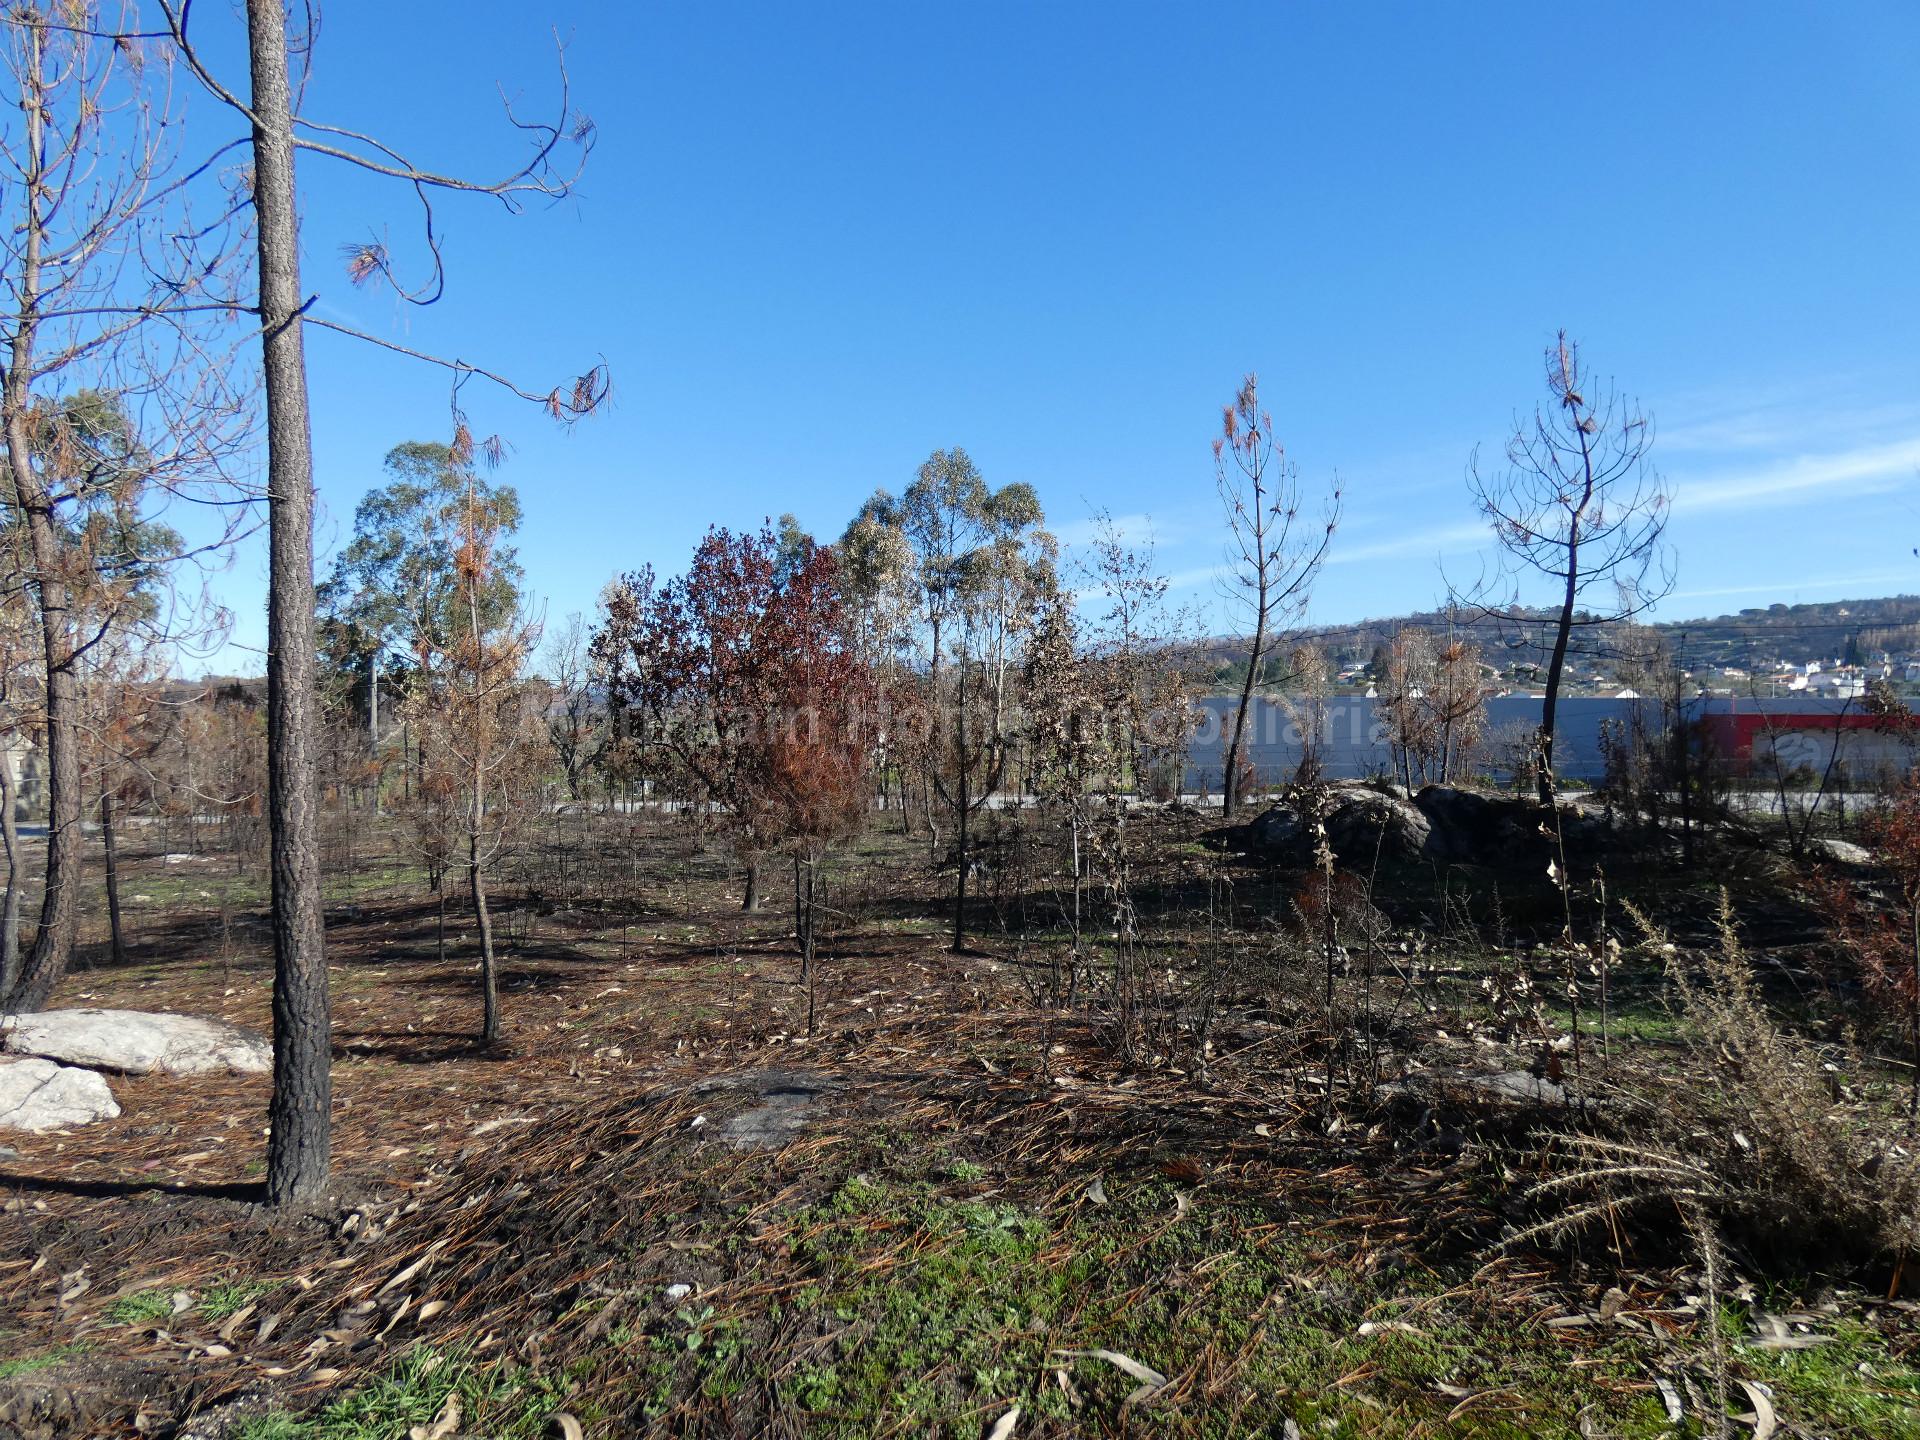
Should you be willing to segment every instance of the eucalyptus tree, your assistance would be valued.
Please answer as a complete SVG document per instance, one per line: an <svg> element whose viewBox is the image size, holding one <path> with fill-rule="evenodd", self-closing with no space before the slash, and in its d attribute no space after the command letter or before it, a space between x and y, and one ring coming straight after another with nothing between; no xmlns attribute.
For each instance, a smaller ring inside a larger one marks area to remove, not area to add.
<svg viewBox="0 0 1920 1440"><path fill-rule="evenodd" d="M957 448L933 452L899 502L896 521L913 554L911 575L927 645L929 690L935 730L928 768L929 786L953 818L956 873L951 948L961 952L966 944L971 820L999 790L1009 753L1008 679L1023 628L1036 610L1030 599L1035 588L1057 583L1057 544L1044 528L1044 514L1033 487L1017 481L994 491L965 451Z"/></svg>
<svg viewBox="0 0 1920 1440"><path fill-rule="evenodd" d="M436 526L450 504L464 499L470 482L503 536L517 531L522 509L514 489L461 473L451 446L441 442L409 441L393 447L384 460L387 483L368 492L356 505L351 538L334 557L331 573L315 592L323 636L330 639L339 663L365 668L367 725L377 745L381 676L398 670L402 675L425 625L438 645L457 628L465 601L454 552ZM502 544L494 552L480 606L491 616L513 610L524 576L513 547Z"/></svg>
<svg viewBox="0 0 1920 1440"><path fill-rule="evenodd" d="M607 715L596 697L588 629L582 615L572 612L548 640L543 660L543 712L548 742L572 801L582 801L588 776L601 757L607 738Z"/></svg>
<svg viewBox="0 0 1920 1440"><path fill-rule="evenodd" d="M5 599L16 635L37 624L41 645L27 673L8 676L0 732L40 732L47 740L50 809L41 923L30 951L21 951L18 930L20 871L12 869L0 924L0 1003L21 1011L44 1006L69 964L76 916L70 907L80 861L80 812L89 774L102 778L117 765L110 736L131 734L114 710L119 679L147 665L169 640L184 638L197 607L172 592L170 572L188 551L180 535L155 516L162 461L148 444L123 396L87 389L37 402L28 417L30 477L16 484L13 464L0 462L0 529L26 583L10 586ZM57 563L58 610L49 618L46 577L36 554ZM48 634L56 636L59 665L48 663Z"/></svg>
<svg viewBox="0 0 1920 1440"><path fill-rule="evenodd" d="M906 663L917 605L915 553L901 523L899 503L883 488L867 501L834 545L847 632L873 677L876 712L871 755L883 809L897 798L903 833L911 834L913 812L908 793L916 775L924 782L921 792L930 813L932 796L924 759L928 750L918 727L913 724L921 684Z"/></svg>
<svg viewBox="0 0 1920 1440"><path fill-rule="evenodd" d="M879 673L890 677L909 641L918 593L914 581L915 550L902 525L899 504L884 488L868 500L834 546L851 635L870 663Z"/></svg>

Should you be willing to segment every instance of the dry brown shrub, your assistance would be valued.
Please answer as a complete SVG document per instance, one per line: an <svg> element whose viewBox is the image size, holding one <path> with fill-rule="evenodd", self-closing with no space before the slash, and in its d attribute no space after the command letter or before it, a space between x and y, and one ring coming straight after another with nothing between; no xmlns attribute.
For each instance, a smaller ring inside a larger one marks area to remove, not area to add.
<svg viewBox="0 0 1920 1440"><path fill-rule="evenodd" d="M1795 1260L1896 1261L1920 1246L1920 1143L1888 1086L1868 1083L1869 1069L1849 1046L1824 1046L1783 1026L1763 1001L1723 899L1719 944L1703 954L1691 974L1675 954L1670 967L1687 1045L1679 1057L1621 1072L1619 1096L1594 1110L1588 1130L1557 1136L1548 1147L1555 1168L1529 1192L1546 1213L1508 1244L1557 1239L1650 1202L1678 1209L1694 1231L1708 1225L1722 1237ZM1674 953L1648 922L1636 913L1647 949Z"/></svg>

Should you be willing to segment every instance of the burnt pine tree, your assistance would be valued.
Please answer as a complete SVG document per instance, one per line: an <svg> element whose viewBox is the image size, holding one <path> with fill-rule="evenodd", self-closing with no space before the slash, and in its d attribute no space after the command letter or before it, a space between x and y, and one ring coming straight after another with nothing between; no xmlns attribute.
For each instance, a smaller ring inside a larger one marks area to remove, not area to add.
<svg viewBox="0 0 1920 1440"><path fill-rule="evenodd" d="M583 166L593 138L592 124L571 110L563 62L557 118L541 123L508 116L533 152L497 182L469 180L416 165L396 148L362 132L295 113L286 8L281 0L246 0L245 19L251 85L245 98L220 78L189 32L190 0L160 0L168 38L199 84L249 124L258 267L257 312L262 340L268 435L269 615L268 689L269 809L275 967L275 1074L267 1175L268 1200L276 1204L316 1200L325 1190L330 1162L330 1016L322 930L315 781L316 671L312 529L313 487L309 406L302 332L312 324L451 370L457 384L477 374L568 421L597 410L609 391L601 365L544 394L525 391L494 371L443 358L319 316L302 288L298 252L299 198L294 167L298 151L322 155L405 185L422 207L428 277L415 287L401 284L384 243L349 246L346 273L355 284L382 282L411 304L431 304L445 291L432 197L449 191L491 196L515 211L527 195L554 198L569 192L580 170L563 171L557 162L571 152ZM310 8L297 52L310 67L316 38Z"/></svg>
<svg viewBox="0 0 1920 1440"><path fill-rule="evenodd" d="M1305 517L1298 474L1275 437L1273 418L1259 403L1257 375L1247 374L1232 402L1223 407L1222 434L1212 442L1217 487L1229 535L1221 592L1230 613L1247 636L1247 667L1234 713L1223 774L1223 815L1230 820L1239 801L1247 718L1264 659L1275 647L1281 627L1304 609L1329 550L1341 516L1342 493L1336 481L1316 522Z"/></svg>
<svg viewBox="0 0 1920 1440"><path fill-rule="evenodd" d="M1546 402L1516 424L1499 469L1483 469L1477 452L1469 466L1469 487L1482 514L1489 520L1511 575L1530 570L1555 588L1557 601L1536 751L1538 797L1543 805L1554 802L1553 750L1559 695L1576 630L1614 626L1634 619L1671 591L1675 574L1662 539L1671 504L1667 486L1648 459L1654 436L1652 420L1635 402L1586 372L1576 345L1563 329L1545 353Z"/></svg>

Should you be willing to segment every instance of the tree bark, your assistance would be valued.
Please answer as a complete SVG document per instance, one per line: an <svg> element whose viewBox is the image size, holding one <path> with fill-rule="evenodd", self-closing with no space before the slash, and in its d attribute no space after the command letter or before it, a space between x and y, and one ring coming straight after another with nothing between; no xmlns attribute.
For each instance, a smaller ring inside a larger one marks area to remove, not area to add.
<svg viewBox="0 0 1920 1440"><path fill-rule="evenodd" d="M963 651L957 694L955 722L956 740L956 833L957 847L956 881L951 948L952 953L961 954L965 948L970 795L966 729L967 675Z"/></svg>
<svg viewBox="0 0 1920 1440"><path fill-rule="evenodd" d="M1223 819L1232 819L1238 799L1239 777L1238 770L1243 741L1244 730L1264 638L1263 628L1257 631L1250 655L1248 671L1236 709L1233 731L1225 760L1225 772L1223 776Z"/></svg>
<svg viewBox="0 0 1920 1440"><path fill-rule="evenodd" d="M1579 521L1577 517L1571 522L1568 545L1569 556L1564 599L1549 667L1538 737L1539 750L1537 783L1538 799L1543 806L1551 806L1554 800L1553 749L1558 697L1569 643L1577 591L1576 587Z"/></svg>
<svg viewBox="0 0 1920 1440"><path fill-rule="evenodd" d="M486 784L489 767L489 719L485 712L489 699L488 648L481 624L478 590L480 582L479 546L475 530L474 479L469 469L463 542L467 559L465 570L469 633L466 640L472 657L471 751L468 820L468 880L481 949L481 970L483 1005L482 1043L489 1046L498 1042L500 1032L497 978L490 917L485 889L483 859Z"/></svg>
<svg viewBox="0 0 1920 1440"><path fill-rule="evenodd" d="M126 960L118 886L117 849L114 822L114 802L111 793L102 793L100 806L103 848L105 892L110 924L112 962L117 966L123 966Z"/></svg>
<svg viewBox="0 0 1920 1440"><path fill-rule="evenodd" d="M757 857L747 862L745 892L741 908L743 912L754 912L760 908L760 862Z"/></svg>
<svg viewBox="0 0 1920 1440"><path fill-rule="evenodd" d="M791 858L796 934L796 941L802 957L801 977L804 984L807 977L808 940L806 927L808 916L803 904L802 875L802 861L797 851Z"/></svg>
<svg viewBox="0 0 1920 1440"><path fill-rule="evenodd" d="M1579 589L1581 526L1595 495L1596 481L1592 450L1587 429L1579 429L1584 485L1579 504L1570 511L1565 545L1566 557L1565 588L1543 703L1539 740L1538 798L1544 807L1554 804L1553 749L1558 698Z"/></svg>
<svg viewBox="0 0 1920 1440"><path fill-rule="evenodd" d="M18 980L22 961L20 946L20 920L23 880L16 812L18 794L12 748L13 736L0 737L0 861L5 867L5 892L0 901L0 1001L10 994Z"/></svg>
<svg viewBox="0 0 1920 1440"><path fill-rule="evenodd" d="M500 1022L496 962L480 850L480 835L476 827L469 834L468 859L468 882L481 948L481 981L483 1004L482 1043L491 1046L500 1039Z"/></svg>
<svg viewBox="0 0 1920 1440"><path fill-rule="evenodd" d="M302 331L294 145L283 3L279 0L246 0L253 123L254 187L268 441L270 579L268 626L268 785L274 952L274 1072L267 1182L270 1204L310 1202L324 1193L330 1167L331 1029L320 877L314 758L315 647L312 530L313 483L309 407Z"/></svg>
<svg viewBox="0 0 1920 1440"><path fill-rule="evenodd" d="M1254 630L1250 646L1247 671L1236 710L1233 734L1226 758L1226 772L1223 778L1223 819L1231 820L1239 800L1239 767L1246 721L1267 639L1269 616L1272 607L1270 561L1268 550L1268 519L1263 463L1251 476L1253 503L1246 520L1252 545L1251 550L1255 571Z"/></svg>

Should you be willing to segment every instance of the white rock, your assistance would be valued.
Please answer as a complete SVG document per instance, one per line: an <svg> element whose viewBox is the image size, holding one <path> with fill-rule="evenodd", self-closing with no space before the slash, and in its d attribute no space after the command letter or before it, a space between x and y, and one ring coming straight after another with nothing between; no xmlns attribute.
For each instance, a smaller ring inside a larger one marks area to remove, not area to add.
<svg viewBox="0 0 1920 1440"><path fill-rule="evenodd" d="M1567 1092L1561 1085L1526 1071L1509 1071L1470 1078L1467 1083L1484 1095L1498 1101L1559 1105L1568 1102Z"/></svg>
<svg viewBox="0 0 1920 1440"><path fill-rule="evenodd" d="M0 1050L132 1074L160 1073L183 1074L214 1072L269 1073L272 1066L272 1046L259 1035L222 1021L174 1014L94 1009L66 1009L0 1017Z"/></svg>
<svg viewBox="0 0 1920 1440"><path fill-rule="evenodd" d="M69 1067L41 1058L0 1058L0 1129L43 1131L62 1129L120 1115L120 1109L103 1077L90 1070Z"/></svg>
<svg viewBox="0 0 1920 1440"><path fill-rule="evenodd" d="M1815 853L1834 863L1853 868L1871 867L1875 862L1874 854L1864 847L1854 843L1833 838L1815 837L1811 843Z"/></svg>

